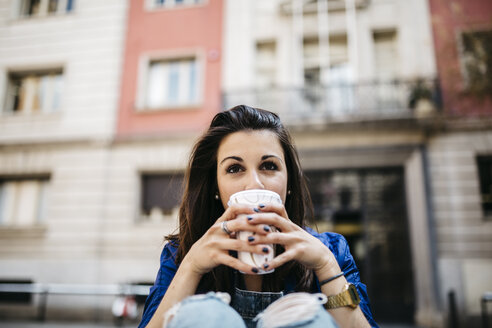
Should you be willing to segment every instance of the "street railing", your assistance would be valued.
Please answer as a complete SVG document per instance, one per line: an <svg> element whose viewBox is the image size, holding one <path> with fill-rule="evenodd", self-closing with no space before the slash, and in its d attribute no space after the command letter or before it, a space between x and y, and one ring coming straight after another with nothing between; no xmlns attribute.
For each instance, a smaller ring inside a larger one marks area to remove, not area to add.
<svg viewBox="0 0 492 328"><path fill-rule="evenodd" d="M151 285L120 284L108 284L104 285L92 284L65 284L43 283L30 283L26 284L4 283L0 283L0 294L27 294L31 295L38 294L41 296L38 306L38 318L40 321L44 321L46 316L46 311L48 299L48 295L78 295L107 296L148 296Z"/></svg>

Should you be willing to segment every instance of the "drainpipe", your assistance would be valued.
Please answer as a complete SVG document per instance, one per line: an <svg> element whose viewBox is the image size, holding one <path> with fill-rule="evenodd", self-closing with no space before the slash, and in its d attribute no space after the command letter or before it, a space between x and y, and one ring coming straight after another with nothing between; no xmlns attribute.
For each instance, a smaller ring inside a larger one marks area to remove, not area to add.
<svg viewBox="0 0 492 328"><path fill-rule="evenodd" d="M433 194L432 189L430 169L427 146L424 143L420 148L424 178L424 185L426 196L426 210L428 221L427 220L429 237L430 258L432 271L433 293L437 309L442 313L442 303L441 305L439 278L437 262L437 258L438 254L437 249L437 239L433 201Z"/></svg>

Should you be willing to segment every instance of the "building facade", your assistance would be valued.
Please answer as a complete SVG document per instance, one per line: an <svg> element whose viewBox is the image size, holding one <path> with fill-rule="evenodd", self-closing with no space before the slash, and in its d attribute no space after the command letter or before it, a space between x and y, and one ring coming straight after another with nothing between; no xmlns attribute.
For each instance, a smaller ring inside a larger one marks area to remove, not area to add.
<svg viewBox="0 0 492 328"><path fill-rule="evenodd" d="M428 145L432 192L432 204L435 215L437 269L440 280L440 291L443 308L449 310L453 299L456 309L455 318L462 326L479 327L481 314L480 301L483 294L492 290L492 283L489 277L492 272L492 222L490 218L490 179L492 144L492 86L491 82L492 62L492 3L488 1L449 1L429 0L440 84L442 88L443 108L444 117L441 131L432 137Z"/></svg>
<svg viewBox="0 0 492 328"><path fill-rule="evenodd" d="M116 128L116 111L120 86L127 4L121 1L54 1L0 0L0 186L1 194L0 217L0 275L3 282L50 282L92 284L110 280L104 268L105 193L111 142ZM7 306L2 312L4 316L32 313L37 309L23 305L11 308ZM70 315L66 307L73 301L54 296L49 303L62 309L61 314ZM99 300L90 297L81 299L81 304L98 304Z"/></svg>

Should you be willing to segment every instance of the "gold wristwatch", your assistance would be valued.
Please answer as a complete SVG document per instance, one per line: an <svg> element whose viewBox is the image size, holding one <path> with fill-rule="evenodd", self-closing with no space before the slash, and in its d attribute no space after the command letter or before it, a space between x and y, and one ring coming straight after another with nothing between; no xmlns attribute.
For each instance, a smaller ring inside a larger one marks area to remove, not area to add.
<svg viewBox="0 0 492 328"><path fill-rule="evenodd" d="M342 292L336 295L328 296L326 304L324 305L326 309L332 309L340 307L348 306L352 308L356 308L360 302L360 298L356 288L352 283L346 283L343 288Z"/></svg>

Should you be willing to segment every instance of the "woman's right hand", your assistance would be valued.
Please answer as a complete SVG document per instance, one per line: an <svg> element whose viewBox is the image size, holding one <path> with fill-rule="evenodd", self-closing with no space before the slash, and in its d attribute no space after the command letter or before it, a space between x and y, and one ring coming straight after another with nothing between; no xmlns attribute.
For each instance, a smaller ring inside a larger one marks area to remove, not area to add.
<svg viewBox="0 0 492 328"><path fill-rule="evenodd" d="M252 206L234 204L227 208L223 214L191 248L184 258L182 264L186 263L190 267L192 271L199 275L203 275L219 265L225 265L240 271L253 274L257 273L260 268L252 267L239 260L230 254L229 251L242 251L260 254L264 254L264 246L260 245L251 245L246 241L239 240L234 238L237 231L251 231L265 236L268 232L263 229L263 225L255 225L248 223L247 215L255 213ZM231 233L231 235L226 234L221 225L225 221L227 221L227 228Z"/></svg>

